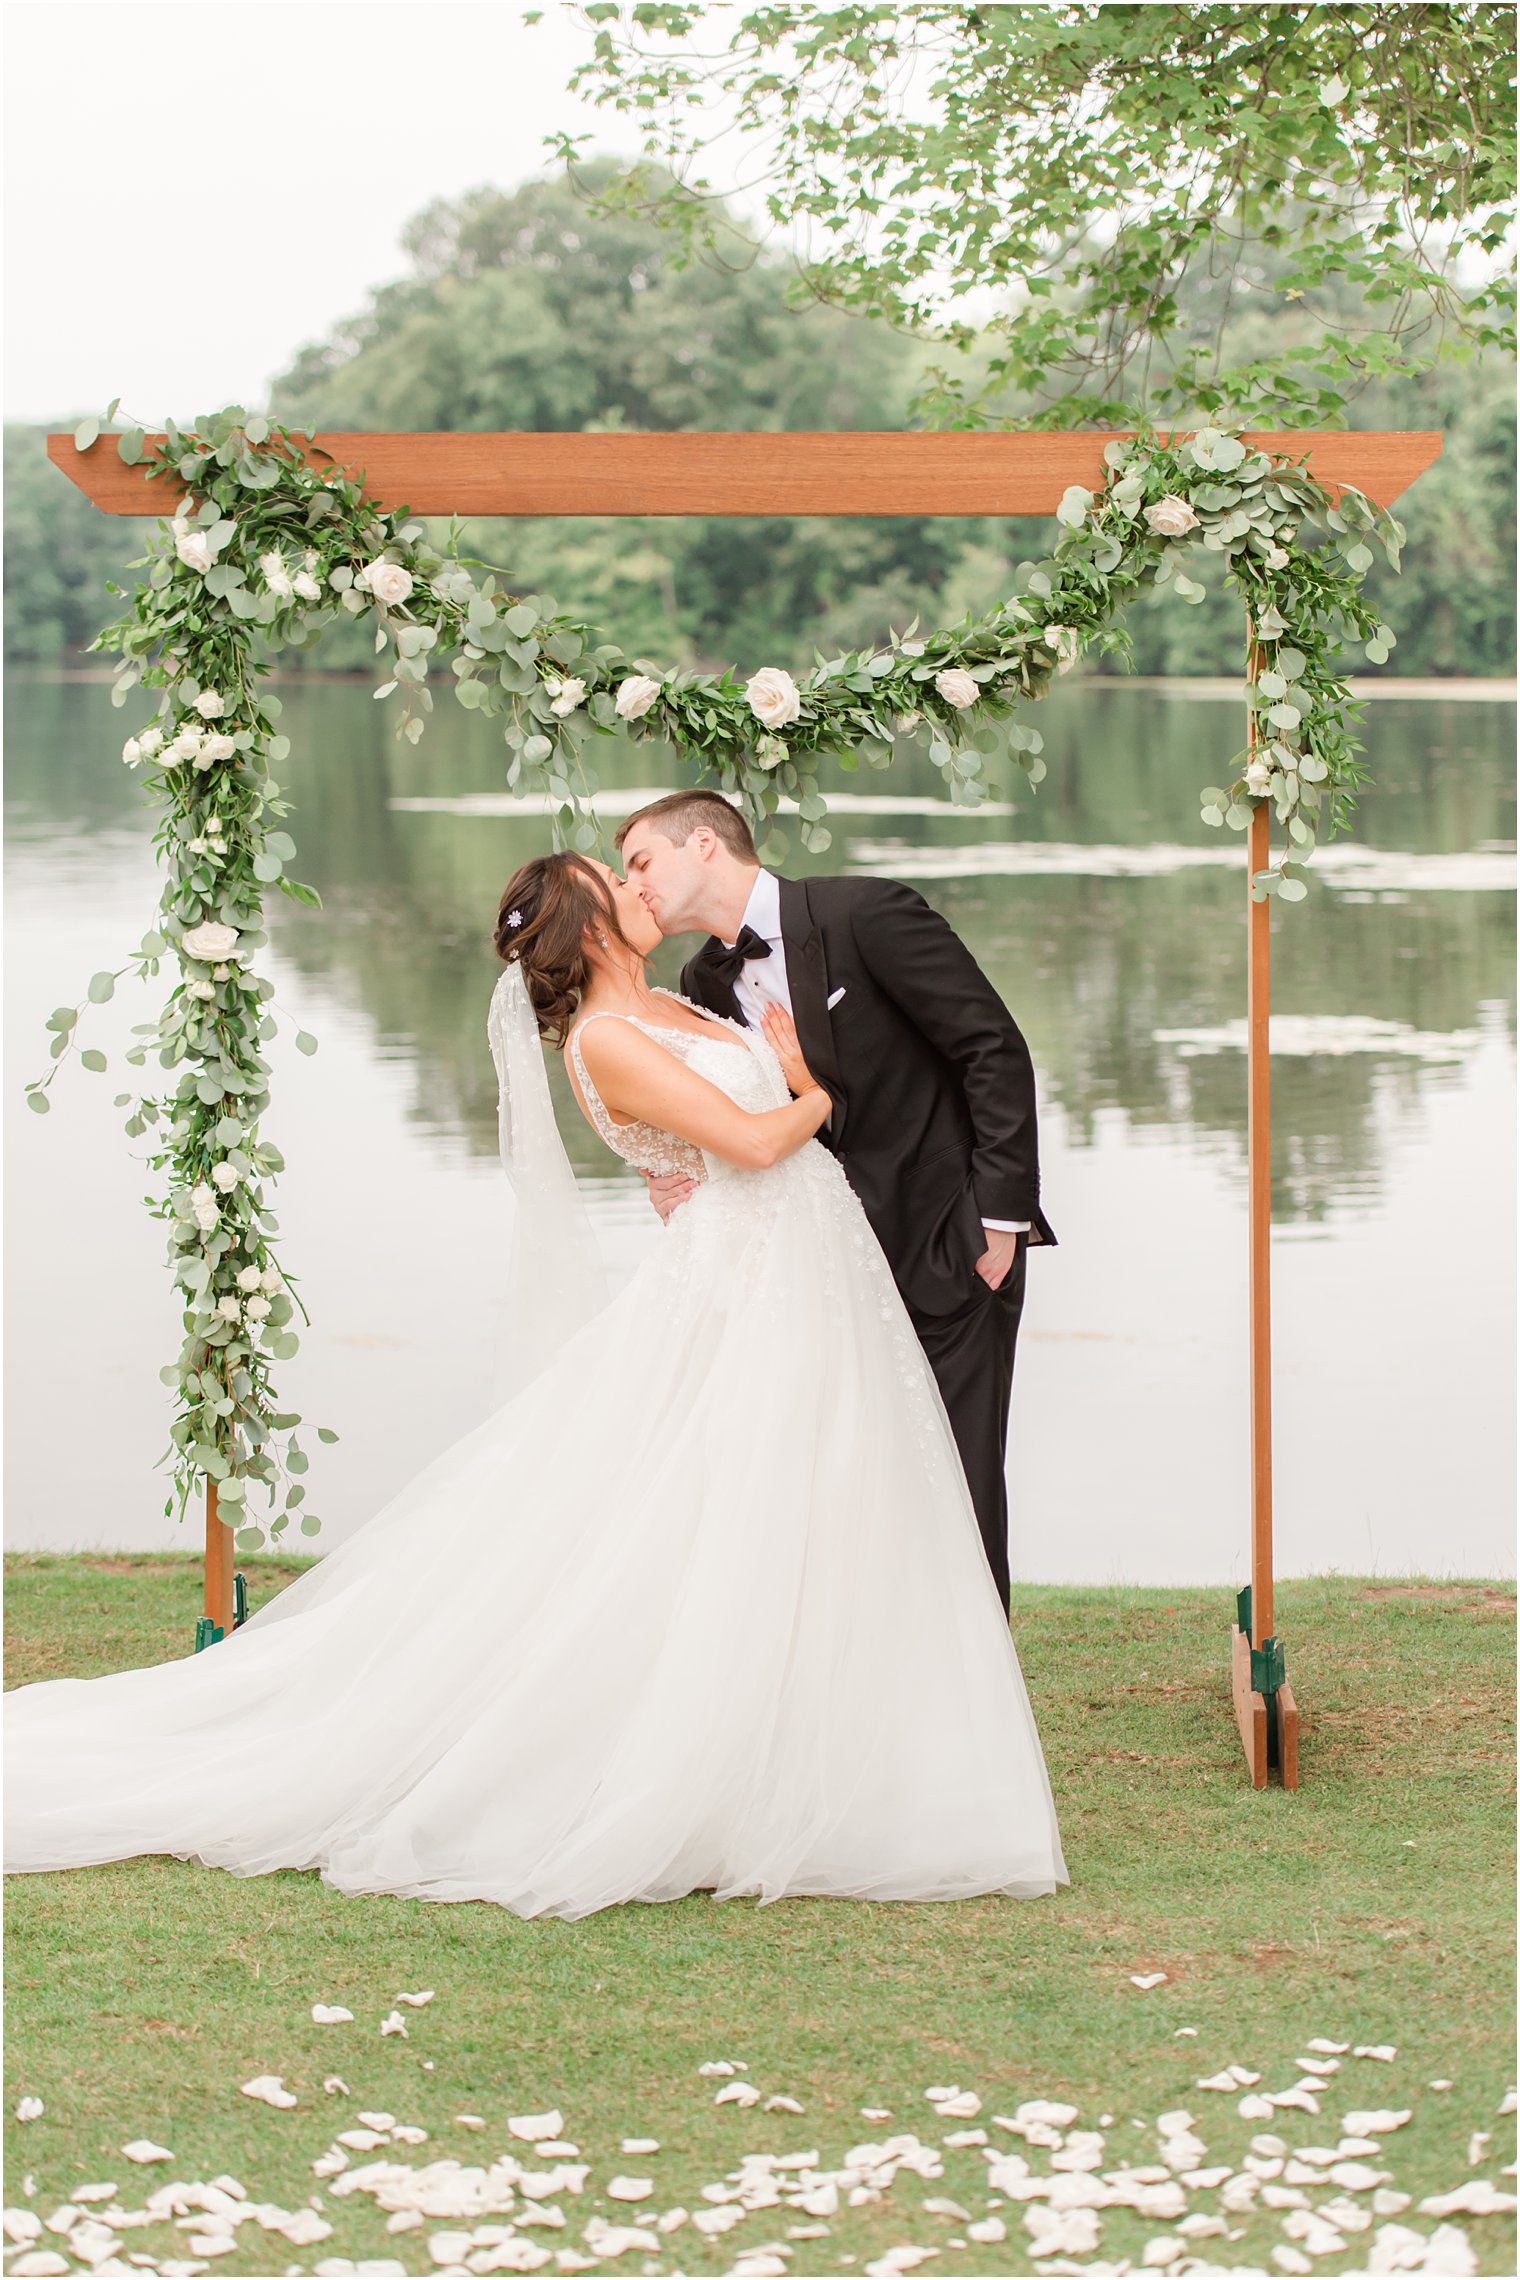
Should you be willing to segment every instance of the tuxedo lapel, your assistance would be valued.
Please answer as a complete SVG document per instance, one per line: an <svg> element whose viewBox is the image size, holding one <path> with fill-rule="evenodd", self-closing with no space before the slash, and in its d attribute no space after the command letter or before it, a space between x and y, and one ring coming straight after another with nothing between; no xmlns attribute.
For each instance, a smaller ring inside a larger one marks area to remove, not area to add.
<svg viewBox="0 0 1520 2280"><path fill-rule="evenodd" d="M828 1145L837 1153L848 1111L827 1008L828 987L822 939L802 881L778 879L781 929L793 1018L804 1058L810 1070L829 1093L834 1104L827 1136Z"/></svg>

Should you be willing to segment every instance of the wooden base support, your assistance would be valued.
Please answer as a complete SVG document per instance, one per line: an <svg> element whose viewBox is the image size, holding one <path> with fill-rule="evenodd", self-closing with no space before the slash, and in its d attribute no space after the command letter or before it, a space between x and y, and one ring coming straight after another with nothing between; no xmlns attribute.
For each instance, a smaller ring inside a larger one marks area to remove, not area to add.
<svg viewBox="0 0 1520 2280"><path fill-rule="evenodd" d="M1254 1789L1265 1789L1268 1778L1267 1712L1265 1698L1251 1687L1251 1644L1248 1636L1236 1625L1231 1625L1232 1685L1235 1713Z"/></svg>
<svg viewBox="0 0 1520 2280"><path fill-rule="evenodd" d="M1298 1715L1291 1688L1286 1682L1276 1689L1273 1698L1277 1744L1276 1755L1282 1786L1286 1789L1296 1789L1299 1785L1298 1756Z"/></svg>

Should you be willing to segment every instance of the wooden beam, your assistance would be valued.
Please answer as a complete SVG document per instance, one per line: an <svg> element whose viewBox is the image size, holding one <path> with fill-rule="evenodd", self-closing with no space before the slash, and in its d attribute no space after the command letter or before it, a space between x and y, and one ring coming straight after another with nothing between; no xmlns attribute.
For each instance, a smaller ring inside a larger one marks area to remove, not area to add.
<svg viewBox="0 0 1520 2280"><path fill-rule="evenodd" d="M1265 1698L1251 1687L1251 1642L1238 1626L1232 1625L1232 1693L1235 1716L1254 1789L1265 1789L1268 1784L1267 1716Z"/></svg>
<svg viewBox="0 0 1520 2280"><path fill-rule="evenodd" d="M363 475L371 498L381 507L478 516L576 515L1005 516L1051 515L1072 482L1098 491L1105 480L1104 445L1129 431L1084 432L804 432L320 434L303 452ZM1380 506L1392 503L1441 452L1440 431L1246 433L1245 444L1300 461L1334 493L1350 482ZM177 479L146 480L143 468L124 465L110 435L79 453L70 434L48 435L48 455L106 514L156 516L170 511L184 493Z"/></svg>

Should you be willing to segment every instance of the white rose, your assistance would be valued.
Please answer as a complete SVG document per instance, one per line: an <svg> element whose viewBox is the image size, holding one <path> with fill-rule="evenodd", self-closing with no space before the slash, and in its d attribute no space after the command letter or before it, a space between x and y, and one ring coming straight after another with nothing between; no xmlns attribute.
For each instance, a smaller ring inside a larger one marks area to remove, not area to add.
<svg viewBox="0 0 1520 2280"><path fill-rule="evenodd" d="M923 717L921 710L914 708L897 718L896 726L898 733L905 735L911 733L919 724Z"/></svg>
<svg viewBox="0 0 1520 2280"><path fill-rule="evenodd" d="M122 750L122 762L129 767L135 767L145 758L140 741L135 738L129 738L125 743Z"/></svg>
<svg viewBox="0 0 1520 2280"><path fill-rule="evenodd" d="M297 574L293 582L294 595L311 603L323 599L321 585L313 575L304 570Z"/></svg>
<svg viewBox="0 0 1520 2280"><path fill-rule="evenodd" d="M283 1287L282 1278L277 1268L271 1265L263 1270L261 1278L261 1287L266 1294L274 1295Z"/></svg>
<svg viewBox="0 0 1520 2280"><path fill-rule="evenodd" d="M1144 510L1144 518L1151 532L1165 537L1180 537L1198 526L1199 518L1186 500L1176 495L1169 495Z"/></svg>
<svg viewBox="0 0 1520 2280"><path fill-rule="evenodd" d="M767 728L775 729L800 718L800 696L792 677L784 669L764 668L751 677L746 686L745 694L751 709Z"/></svg>
<svg viewBox="0 0 1520 2280"><path fill-rule="evenodd" d="M660 696L662 683L646 675L631 675L620 684L615 701L617 715L626 720L638 719L647 713Z"/></svg>
<svg viewBox="0 0 1520 2280"><path fill-rule="evenodd" d="M182 563L203 574L213 566L215 557L208 536L203 531L181 530L176 538L176 552Z"/></svg>
<svg viewBox="0 0 1520 2280"><path fill-rule="evenodd" d="M147 758L155 757L162 748L164 741L162 732L157 727L150 727L141 733L137 740L142 755Z"/></svg>
<svg viewBox="0 0 1520 2280"><path fill-rule="evenodd" d="M552 698L551 709L558 717L565 717L580 705L585 696L586 684L584 680L576 677L566 677L561 679L547 679L544 684L545 690Z"/></svg>
<svg viewBox="0 0 1520 2280"><path fill-rule="evenodd" d="M200 751L205 739L205 733L197 724L187 723L178 732L169 748L169 757L176 760L193 759Z"/></svg>
<svg viewBox="0 0 1520 2280"><path fill-rule="evenodd" d="M203 921L196 927L187 931L181 938L181 948L184 953L199 960L213 961L227 957L233 952L240 938L238 929L219 922Z"/></svg>
<svg viewBox="0 0 1520 2280"><path fill-rule="evenodd" d="M782 764L789 757L789 748L783 738L768 735L758 740L754 756L757 764L766 768L773 768Z"/></svg>
<svg viewBox="0 0 1520 2280"><path fill-rule="evenodd" d="M259 557L259 569L269 590L281 597L289 596L292 591L291 581L282 556L277 549L271 549Z"/></svg>
<svg viewBox="0 0 1520 2280"><path fill-rule="evenodd" d="M1075 628L1056 624L1047 624L1043 630L1043 637L1047 645L1057 652L1059 661L1058 671L1065 672L1075 662L1078 649L1078 636Z"/></svg>
<svg viewBox="0 0 1520 2280"><path fill-rule="evenodd" d="M1268 567L1273 570L1279 570L1285 567L1289 560L1289 553L1282 547L1274 544L1266 553L1265 560Z"/></svg>
<svg viewBox="0 0 1520 2280"><path fill-rule="evenodd" d="M216 1310L217 1314L234 1323L241 1319L241 1303L235 1294L229 1293L222 1296L218 1302Z"/></svg>
<svg viewBox="0 0 1520 2280"><path fill-rule="evenodd" d="M249 1319L262 1320L270 1314L269 1300L262 1297L253 1297L246 1300L244 1311Z"/></svg>
<svg viewBox="0 0 1520 2280"><path fill-rule="evenodd" d="M207 1231L217 1223L219 1216L219 1205L214 1191L205 1181L197 1183L192 1191L190 1200L193 1213L203 1231Z"/></svg>
<svg viewBox="0 0 1520 2280"><path fill-rule="evenodd" d="M239 1288L246 1292L255 1292L260 1289L261 1279L260 1269L253 1264L239 1271L236 1280Z"/></svg>
<svg viewBox="0 0 1520 2280"><path fill-rule="evenodd" d="M232 969L224 964L217 964L213 969L213 979L217 981L224 981L230 977Z"/></svg>
<svg viewBox="0 0 1520 2280"><path fill-rule="evenodd" d="M203 689L195 700L195 709L203 719L210 720L221 717L226 709L225 701L217 691L210 689Z"/></svg>
<svg viewBox="0 0 1520 2280"><path fill-rule="evenodd" d="M212 1166L210 1175L213 1185L224 1194L229 1194L238 1186L241 1176L238 1171L229 1162L222 1160Z"/></svg>
<svg viewBox="0 0 1520 2280"><path fill-rule="evenodd" d="M959 669L947 669L936 674L934 684L937 691L946 702L958 709L964 709L976 703L980 695L979 685L969 673Z"/></svg>
<svg viewBox="0 0 1520 2280"><path fill-rule="evenodd" d="M413 590L412 574L400 565L378 558L360 569L353 582L358 586L367 586L377 601L388 606L405 602Z"/></svg>
<svg viewBox="0 0 1520 2280"><path fill-rule="evenodd" d="M186 993L199 1001L210 1002L215 1000L215 986L211 981L197 980L186 985Z"/></svg>
<svg viewBox="0 0 1520 2280"><path fill-rule="evenodd" d="M1256 796L1265 796L1270 793L1273 771L1270 763L1263 759L1250 763L1245 772L1245 782L1248 792Z"/></svg>
<svg viewBox="0 0 1520 2280"><path fill-rule="evenodd" d="M225 733L218 733L204 739L194 761L198 767L205 768L232 758L236 750L234 739Z"/></svg>

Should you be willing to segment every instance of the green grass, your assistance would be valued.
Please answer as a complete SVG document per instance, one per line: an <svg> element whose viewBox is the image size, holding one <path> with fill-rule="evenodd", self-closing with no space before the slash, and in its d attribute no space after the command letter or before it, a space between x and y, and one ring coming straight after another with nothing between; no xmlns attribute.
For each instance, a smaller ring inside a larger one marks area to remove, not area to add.
<svg viewBox="0 0 1520 2280"><path fill-rule="evenodd" d="M1479 2175L1512 2189L1513 2121L1495 2114L1512 2073L1513 1594L1496 1584L1327 1580L1280 1585L1277 1618L1302 1716L1302 1789L1251 1793L1229 1710L1227 1593L1018 1587L1013 1623L1052 1774L1072 1886L1050 1900L917 1906L814 1901L628 1906L580 1922L522 1922L496 1907L339 1896L310 1873L244 1879L163 1858L9 1881L7 2097L43 2096L45 2117L11 2129L9 2202L30 2170L44 2214L77 2182L116 2178L129 2207L162 2179L234 2173L255 2197L299 2207L315 2190L309 2163L361 2107L385 2109L432 2134L407 2160L489 2160L506 2147L505 2116L558 2105L595 2172L547 2247L578 2243L586 2215L634 2216L594 2191L621 2167L656 2175L659 2207L690 2206L748 2150L820 2149L825 2167L862 2139L908 2129L937 2144L947 2134L922 2097L931 2082L974 2088L989 2118L1034 2095L1071 2100L1086 2128L1111 2113L1107 2161L1154 2159L1156 2114L1187 2105L1216 2162L1238 2161L1254 2128L1275 2127L1292 2145L1333 2143L1346 2108L1411 2106L1413 2122L1386 2140L1381 2164L1417 2199ZM8 1561L8 1682L107 1670L187 1652L199 1601L196 1563L176 1557L14 1557ZM799 2244L792 2272L835 2272L907 2239L941 2247L934 2274L1028 2270L1017 2207L1007 2247L946 2247L964 2228L918 2207L936 2192L986 2213L981 2157L952 2150L939 2184L904 2176L879 2207L840 2211L826 2240ZM1194 2080L1236 2060L1283 2089L1310 2036L1398 2046L1395 2065L1346 2059L1321 2112L1252 2124ZM304 2251L249 2228L223 2272L310 2270L327 2255L389 2255L427 2271L426 2229L389 2240L372 2203L327 2200L335 2235ZM717 2274L798 2217L759 2211L719 2242L673 2233L656 2268ZM802 2100L803 2117L716 2108L696 2066L720 2055L745 2059L758 2086ZM1281 2218L1263 2210L1201 2249L1217 2263L1266 2264ZM1513 2221L1461 2218L1488 2274L1516 2271ZM1165 2226L1117 2209L1103 2215L1103 2256L1134 2255ZM377 2035L398 1989L436 1988L405 2042ZM239 2096L240 2082L279 2072L301 2104L277 2113ZM140 2135L173 2147L172 2166L137 2172L114 2149ZM246 1561L255 1606L304 1564ZM322 2030L308 2016L312 2001L346 2003L357 2023ZM623 2134L659 2137L665 2150L645 2162L618 2156ZM1359 2268L1370 2234L1315 2269ZM1491 2131L1488 2156L1470 2172L1468 2137ZM127 2235L126 2248L171 2247L158 2230ZM1168 1981L1142 1995L1129 1974L1155 1969ZM328 2072L342 2073L353 2097L323 2096ZM485 2134L456 2127L460 2111L486 2116ZM891 2123L866 2124L862 2106L891 2107Z"/></svg>

